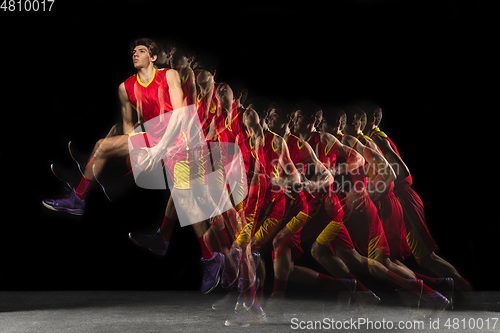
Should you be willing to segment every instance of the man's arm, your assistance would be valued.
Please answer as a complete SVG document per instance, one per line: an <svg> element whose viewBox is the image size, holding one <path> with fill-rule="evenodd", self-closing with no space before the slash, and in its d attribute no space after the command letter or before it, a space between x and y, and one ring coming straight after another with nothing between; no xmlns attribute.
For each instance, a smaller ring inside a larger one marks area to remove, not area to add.
<svg viewBox="0 0 500 333"><path fill-rule="evenodd" d="M184 125L184 127L189 127L193 120L189 113L189 108L184 107L184 98L181 86L180 77L177 71L173 70L167 70L166 77L171 104L173 110L169 119L168 120L168 125L157 145L151 148L145 148L148 152L148 156L142 160L141 168L145 170L150 171L155 168L157 164L162 160L169 151L176 148L172 146L172 144ZM195 106L192 106L195 110Z"/></svg>
<svg viewBox="0 0 500 333"><path fill-rule="evenodd" d="M181 86L181 82L180 77L178 72L174 70L167 70L166 75L167 83L169 88L169 92L172 108L174 110L181 109L184 105L184 97L183 92Z"/></svg>
<svg viewBox="0 0 500 333"><path fill-rule="evenodd" d="M303 148L308 156L307 159L308 163L311 163L315 168L315 174L317 177L316 181L306 181L306 187L309 192L313 192L322 189L328 189L330 185L333 181L333 176L328 170L322 162L318 159L317 155L312 148L307 142L304 142Z"/></svg>
<svg viewBox="0 0 500 333"><path fill-rule="evenodd" d="M379 136L375 136L372 138L384 155L386 159L393 167L397 177L394 183L398 183L410 175L410 171L404 162L401 158L393 149L391 145L388 140Z"/></svg>
<svg viewBox="0 0 500 333"><path fill-rule="evenodd" d="M343 140L352 147L356 144L356 150L362 155L366 162L367 173L371 181L371 185L367 190L371 197L374 198L378 195L386 192L390 185L396 178L396 174L386 159L381 155L373 142L369 141L367 145L365 146L354 137L346 135ZM370 144L372 148L369 147Z"/></svg>
<svg viewBox="0 0 500 333"><path fill-rule="evenodd" d="M127 94L124 83L121 83L118 90L118 93L121 104L121 111L123 122L123 134L127 134L132 132L134 128L133 115L133 109Z"/></svg>

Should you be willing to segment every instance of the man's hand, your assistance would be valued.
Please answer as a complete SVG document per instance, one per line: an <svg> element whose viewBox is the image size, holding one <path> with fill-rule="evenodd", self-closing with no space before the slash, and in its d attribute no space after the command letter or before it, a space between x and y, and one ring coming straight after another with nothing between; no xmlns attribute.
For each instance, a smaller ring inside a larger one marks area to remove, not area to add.
<svg viewBox="0 0 500 333"><path fill-rule="evenodd" d="M134 169L142 173L143 172L149 173L153 171L157 166L161 164L161 155L156 147L150 148L144 147L134 149L129 153L131 162Z"/></svg>

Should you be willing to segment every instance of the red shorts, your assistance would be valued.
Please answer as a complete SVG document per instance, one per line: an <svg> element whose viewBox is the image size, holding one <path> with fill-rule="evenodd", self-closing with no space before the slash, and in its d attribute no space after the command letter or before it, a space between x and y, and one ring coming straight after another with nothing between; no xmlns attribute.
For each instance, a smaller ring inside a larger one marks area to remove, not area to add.
<svg viewBox="0 0 500 333"><path fill-rule="evenodd" d="M354 209L347 212L345 217L344 222L356 248L360 254L371 259L376 258L377 255L382 254L388 257L390 256L390 252L386 237L376 208L374 204L367 194L365 192L364 199L364 210L360 212Z"/></svg>
<svg viewBox="0 0 500 333"><path fill-rule="evenodd" d="M420 259L434 251L438 248L431 236L427 227L423 203L417 193L410 187L406 190L397 194L397 198L400 203L403 210L405 226L406 226L408 244L415 259Z"/></svg>
<svg viewBox="0 0 500 333"><path fill-rule="evenodd" d="M334 191L322 196L312 196L310 193L306 194L309 210L309 219L307 223L303 228L301 232L301 240L304 241L318 236L329 223L334 220L337 221L342 222L343 218L343 212L342 207L338 198Z"/></svg>
<svg viewBox="0 0 500 333"><path fill-rule="evenodd" d="M381 221L386 238L389 246L391 259L404 260L404 258L411 255L411 252L407 240L407 234L403 218L403 211L393 192L389 193L375 202L378 209L378 214Z"/></svg>
<svg viewBox="0 0 500 333"><path fill-rule="evenodd" d="M258 221L257 225L253 227L252 235L262 244L261 251L263 253L272 248L272 239L277 232L279 225L282 224L286 206L286 201L285 196L282 190L276 187L269 187L265 196L264 202L259 213Z"/></svg>
<svg viewBox="0 0 500 333"><path fill-rule="evenodd" d="M284 217L278 221L278 224L274 226L273 230L269 230L267 233L266 242L260 249L261 253L264 253L273 248L273 242L271 241L275 235L290 223L301 220L304 216L308 214L308 208L306 199L304 193L302 192L292 200L284 196L286 201L286 207ZM303 252L303 251L300 245L300 231L294 234L286 245L292 248L292 259L294 260L299 257ZM291 230L294 228L289 226L287 227ZM264 223L261 228L265 227L265 221ZM298 215L299 220L296 219ZM257 236L258 240L262 242ZM273 254L273 260L274 258L274 252ZM268 217L266 221L270 218ZM258 229L257 233L259 233Z"/></svg>

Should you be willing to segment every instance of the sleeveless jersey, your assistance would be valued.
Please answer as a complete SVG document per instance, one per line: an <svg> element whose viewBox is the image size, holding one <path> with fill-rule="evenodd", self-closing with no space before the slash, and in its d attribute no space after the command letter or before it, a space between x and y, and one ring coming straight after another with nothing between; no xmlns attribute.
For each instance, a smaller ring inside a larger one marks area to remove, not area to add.
<svg viewBox="0 0 500 333"><path fill-rule="evenodd" d="M138 74L129 77L124 83L127 95L133 107L140 113L144 120L146 122L158 116L162 112L167 112L172 111L172 108L168 91L168 85L166 81L166 73L167 69L153 69L153 75L149 82L145 83L141 82Z"/></svg>
<svg viewBox="0 0 500 333"><path fill-rule="evenodd" d="M401 192L408 188L412 185L412 178L411 174L399 182L394 188L394 192L397 193ZM401 157L400 153L398 151L396 146L392 140L382 131L377 127L371 132L370 137L377 135L388 140L393 150Z"/></svg>

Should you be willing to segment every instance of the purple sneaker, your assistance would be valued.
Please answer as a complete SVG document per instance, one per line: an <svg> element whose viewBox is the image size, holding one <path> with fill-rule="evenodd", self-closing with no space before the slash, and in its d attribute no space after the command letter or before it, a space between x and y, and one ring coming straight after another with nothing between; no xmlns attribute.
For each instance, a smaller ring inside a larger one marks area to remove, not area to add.
<svg viewBox="0 0 500 333"><path fill-rule="evenodd" d="M214 256L208 260L201 260L204 265L204 274L202 284L200 289L202 293L206 294L213 290L219 283L224 262L224 255L218 252L214 252Z"/></svg>
<svg viewBox="0 0 500 333"><path fill-rule="evenodd" d="M155 254L163 256L166 252L168 247L169 242L165 241L159 230L157 232L151 235L146 234L132 233L134 232L129 233L129 237L133 243L139 246L144 247L148 249Z"/></svg>
<svg viewBox="0 0 500 333"><path fill-rule="evenodd" d="M85 201L80 199L76 194L73 188L69 190L69 194L65 197L61 199L46 199L42 200L42 204L47 208L56 211L60 212L60 211L69 213L75 215L83 215L85 211Z"/></svg>

